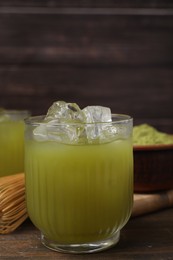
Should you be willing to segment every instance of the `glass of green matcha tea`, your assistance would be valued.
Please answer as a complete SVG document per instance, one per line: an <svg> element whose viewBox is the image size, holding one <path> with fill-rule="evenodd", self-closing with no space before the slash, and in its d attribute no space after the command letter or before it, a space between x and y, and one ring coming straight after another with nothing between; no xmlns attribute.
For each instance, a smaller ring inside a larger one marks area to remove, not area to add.
<svg viewBox="0 0 173 260"><path fill-rule="evenodd" d="M112 114L109 108L98 106L89 106L81 110L75 103L67 103L63 101L57 101L50 108L46 116L41 116L31 117L26 120L25 147L26 200L29 216L33 223L41 232L41 241L47 247L56 251L74 253L88 253L100 251L108 248L114 245L119 241L120 231L127 222L131 213L133 198L133 162L132 133L133 121L131 117L127 115Z"/></svg>
<svg viewBox="0 0 173 260"><path fill-rule="evenodd" d="M0 109L0 177L13 174L20 173L24 171L24 126L25 128L24 120L28 115L29 117L29 113L28 111L20 110L10 110Z"/></svg>

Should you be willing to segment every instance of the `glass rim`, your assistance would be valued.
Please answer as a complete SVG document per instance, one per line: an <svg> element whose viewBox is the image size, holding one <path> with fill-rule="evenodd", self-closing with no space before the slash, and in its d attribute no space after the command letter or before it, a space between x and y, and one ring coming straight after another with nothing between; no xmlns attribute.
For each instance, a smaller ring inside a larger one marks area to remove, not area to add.
<svg viewBox="0 0 173 260"><path fill-rule="evenodd" d="M52 127L54 126L67 125L85 125L102 124L110 124L115 123L119 124L131 122L133 121L133 119L130 115L124 114L117 114L113 113L112 116L112 121L106 122L96 122L92 123L80 122L81 121L77 122L72 121L70 122L56 122L52 124L48 124L48 122L45 122L43 121L46 115L32 116L25 118L24 121L26 125L38 126L43 124L43 125L47 124Z"/></svg>
<svg viewBox="0 0 173 260"><path fill-rule="evenodd" d="M31 112L29 110L25 109L20 109L22 110L18 109L0 109L0 114L31 114Z"/></svg>

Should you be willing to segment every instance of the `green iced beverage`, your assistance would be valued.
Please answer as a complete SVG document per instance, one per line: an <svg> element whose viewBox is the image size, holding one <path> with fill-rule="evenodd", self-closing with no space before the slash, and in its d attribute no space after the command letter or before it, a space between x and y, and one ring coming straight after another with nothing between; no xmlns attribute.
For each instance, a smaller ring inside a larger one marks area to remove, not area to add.
<svg viewBox="0 0 173 260"><path fill-rule="evenodd" d="M129 219L131 211L133 198L133 158L131 134L132 126L132 118L124 116L112 116L112 123L101 123L106 125L106 138L100 142L98 136L92 141L87 141L82 129L82 136L78 141L72 142L65 138L56 140L57 134L61 136L62 125L58 124L52 128L50 133L48 128L47 130L48 136L46 140L39 139L34 134L35 129L41 126L40 130L43 130L42 119L34 118L26 122L27 125L25 143L25 163L27 206L29 215L32 221L41 231L43 244L52 249L60 251L80 253L83 252L92 252L102 250L117 243L119 239L120 231ZM72 124L73 131L76 127L78 132L87 125L86 124ZM118 133L111 134L109 130L114 126L114 131L116 128L116 120L118 120Z"/></svg>
<svg viewBox="0 0 173 260"><path fill-rule="evenodd" d="M0 145L1 143L0 150L0 177L13 174L19 173L24 171L24 118L25 118L29 115L27 111L4 110L2 110L1 108L0 113Z"/></svg>

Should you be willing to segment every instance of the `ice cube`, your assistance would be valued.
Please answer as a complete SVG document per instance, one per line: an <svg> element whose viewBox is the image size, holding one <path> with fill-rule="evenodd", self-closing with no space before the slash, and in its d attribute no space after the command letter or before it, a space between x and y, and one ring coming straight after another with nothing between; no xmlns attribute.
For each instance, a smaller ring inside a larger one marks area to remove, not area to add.
<svg viewBox="0 0 173 260"><path fill-rule="evenodd" d="M87 138L89 143L98 142L100 142L99 143L108 138L110 130L110 124L105 124L107 123L111 123L112 121L111 111L110 108L101 106L89 106L85 108L84 107L83 111L85 115L86 119L86 123L89 123L87 124L85 129Z"/></svg>
<svg viewBox="0 0 173 260"><path fill-rule="evenodd" d="M111 112L110 108L101 106L89 106L85 107L82 111L84 112L86 119L86 123L103 122L110 122L112 121Z"/></svg>
<svg viewBox="0 0 173 260"><path fill-rule="evenodd" d="M53 105L49 109L42 124L35 128L33 132L34 134L34 138L39 141L45 141L50 140L57 141L63 143L70 144L93 143L102 143L106 141L111 138L115 133L115 128L114 130L111 123L112 121L111 112L110 108L106 107L98 106L89 106L81 110L76 103L67 103L63 101L58 101L53 103Z"/></svg>
<svg viewBox="0 0 173 260"><path fill-rule="evenodd" d="M48 139L48 135L47 128L45 123L41 124L33 130L34 139L38 141L47 141Z"/></svg>
<svg viewBox="0 0 173 260"><path fill-rule="evenodd" d="M81 138L81 135L84 128L83 125L82 125L75 123L76 124L68 123L60 123L55 120L52 120L46 123L45 122L34 129L33 133L34 135L34 139L38 141L55 141L67 144L76 144L79 142L79 138Z"/></svg>
<svg viewBox="0 0 173 260"><path fill-rule="evenodd" d="M63 101L56 101L58 102L54 102L52 106L49 109L45 118L45 121L55 120L55 119L59 122L72 122L70 121L77 122L83 122L85 118L84 119L84 114L83 112L76 103L67 103Z"/></svg>
<svg viewBox="0 0 173 260"><path fill-rule="evenodd" d="M48 136L49 140L52 140L67 144L77 144L79 140L79 133L78 128L75 123L75 125L73 125L66 123L62 124L61 122L61 124L52 126L50 123L47 128L48 130Z"/></svg>
<svg viewBox="0 0 173 260"><path fill-rule="evenodd" d="M84 122L85 118L85 116L83 112L76 103L67 103L63 101L58 101L53 103L53 104L49 109L46 116L45 116L43 124L42 124L34 129L33 133L36 140L40 141L53 140L61 141L63 143L77 143L80 136L80 128L82 133L84 127L75 124Z"/></svg>

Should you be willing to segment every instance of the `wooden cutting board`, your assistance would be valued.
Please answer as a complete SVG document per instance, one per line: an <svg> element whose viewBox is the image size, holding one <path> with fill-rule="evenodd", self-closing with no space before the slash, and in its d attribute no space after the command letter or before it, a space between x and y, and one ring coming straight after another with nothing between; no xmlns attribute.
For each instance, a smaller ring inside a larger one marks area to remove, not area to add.
<svg viewBox="0 0 173 260"><path fill-rule="evenodd" d="M138 216L156 211L173 206L173 189L171 190L156 193L146 194L134 194L134 203L132 213L132 217Z"/></svg>

